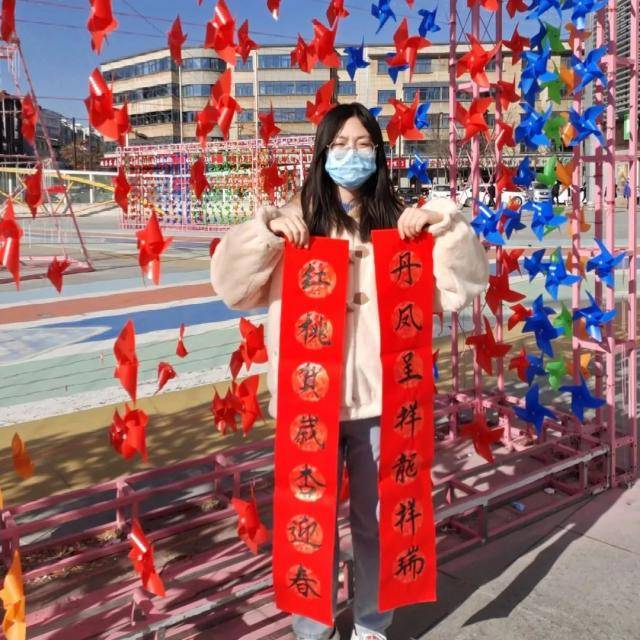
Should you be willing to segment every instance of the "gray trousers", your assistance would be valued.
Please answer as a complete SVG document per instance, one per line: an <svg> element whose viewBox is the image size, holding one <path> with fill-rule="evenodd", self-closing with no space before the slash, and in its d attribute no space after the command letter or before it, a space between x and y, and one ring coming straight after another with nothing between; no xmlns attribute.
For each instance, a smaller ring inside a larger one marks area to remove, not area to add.
<svg viewBox="0 0 640 640"><path fill-rule="evenodd" d="M342 465L346 455L350 494L350 520L354 560L354 600L353 613L356 632L374 631L382 633L392 622L394 611L378 612L379 540L378 530L379 522L378 471L380 448L380 430L379 417L365 419L341 422L338 452L339 486L340 487ZM331 634L332 628L307 617L292 614L292 627L297 640L323 640ZM339 550L337 528L334 561L334 577L333 610L335 615L337 600Z"/></svg>

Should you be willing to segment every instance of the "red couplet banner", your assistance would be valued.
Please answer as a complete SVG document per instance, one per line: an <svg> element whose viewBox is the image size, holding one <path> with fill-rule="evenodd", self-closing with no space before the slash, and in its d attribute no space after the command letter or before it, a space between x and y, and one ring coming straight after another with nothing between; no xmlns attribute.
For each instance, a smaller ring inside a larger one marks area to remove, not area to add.
<svg viewBox="0 0 640 640"><path fill-rule="evenodd" d="M383 611L414 603L434 601L436 597L436 568L435 537L430 470L434 453L432 337L432 318L434 287L432 255L433 235L426 233L411 241L400 240L397 229L372 232L380 323L383 394L379 475L380 517L380 576L379 609Z"/></svg>
<svg viewBox="0 0 640 640"><path fill-rule="evenodd" d="M287 243L284 253L275 450L275 477L273 543L273 580L277 605L280 609L310 617L328 625L332 624L333 563L337 517L339 418L343 363L344 332L349 251L347 241L313 237L309 249L297 248Z"/></svg>

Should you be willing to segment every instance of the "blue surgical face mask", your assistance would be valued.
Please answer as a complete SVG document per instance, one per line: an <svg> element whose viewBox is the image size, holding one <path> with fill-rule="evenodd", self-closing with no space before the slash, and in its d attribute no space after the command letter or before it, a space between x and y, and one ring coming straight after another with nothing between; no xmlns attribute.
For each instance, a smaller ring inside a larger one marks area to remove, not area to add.
<svg viewBox="0 0 640 640"><path fill-rule="evenodd" d="M357 150L349 148L347 149L334 149L328 151L325 165L325 169L335 183L347 189L355 189L361 186L372 175L377 171L376 158L376 154L375 150Z"/></svg>

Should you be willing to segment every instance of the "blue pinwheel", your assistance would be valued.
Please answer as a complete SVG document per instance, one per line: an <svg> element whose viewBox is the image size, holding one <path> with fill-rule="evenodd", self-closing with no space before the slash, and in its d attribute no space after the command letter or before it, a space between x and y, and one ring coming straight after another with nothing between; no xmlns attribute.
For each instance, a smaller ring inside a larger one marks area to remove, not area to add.
<svg viewBox="0 0 640 640"><path fill-rule="evenodd" d="M572 68L577 73L580 78L580 83L574 89L574 94L581 93L590 82L599 79L603 86L607 86L607 80L605 74L599 65L600 61L607 51L606 45L590 51L585 58L584 61L574 55L572 57Z"/></svg>
<svg viewBox="0 0 640 640"><path fill-rule="evenodd" d="M357 69L368 67L370 63L364 60L364 37L360 47L354 47L350 46L345 48L344 51L348 58L345 67L352 81L353 80Z"/></svg>
<svg viewBox="0 0 640 640"><path fill-rule="evenodd" d="M410 165L407 172L407 178L410 180L415 177L421 184L430 183L432 182L428 175L427 171L429 164L429 160L423 160L418 154L414 154L414 159Z"/></svg>
<svg viewBox="0 0 640 640"><path fill-rule="evenodd" d="M601 253L590 258L586 264L586 270L589 271L595 270L596 275L610 288L614 288L614 276L613 271L625 258L627 252L622 252L614 256L610 253L601 240L595 238Z"/></svg>
<svg viewBox="0 0 640 640"><path fill-rule="evenodd" d="M424 38L428 32L437 32L441 30L440 26L436 24L436 19L437 7L435 10L431 11L424 9L420 9L418 12L422 19L418 28L419 35Z"/></svg>
<svg viewBox="0 0 640 640"><path fill-rule="evenodd" d="M429 126L430 123L428 115L429 110L431 106L431 103L427 101L427 102L420 104L417 109L415 114L414 123L417 129L421 130L422 129Z"/></svg>
<svg viewBox="0 0 640 640"><path fill-rule="evenodd" d="M598 342L602 342L602 337L601 328L615 317L616 313L615 308L608 311L604 311L599 307L591 294L587 291L590 302L589 306L575 310L573 315L573 319L584 318L586 330L591 337Z"/></svg>
<svg viewBox="0 0 640 640"><path fill-rule="evenodd" d="M539 437L542 432L542 427L545 417L552 419L556 419L555 413L539 403L539 388L537 384L533 384L525 396L525 408L514 407L515 414L526 422L533 424Z"/></svg>
<svg viewBox="0 0 640 640"><path fill-rule="evenodd" d="M529 283L536 277L538 273L545 273L546 263L541 262L545 253L545 249L538 249L529 257L525 256L523 264L525 269L529 275Z"/></svg>
<svg viewBox="0 0 640 640"><path fill-rule="evenodd" d="M499 210L504 221L504 232L507 238L509 239L514 231L518 231L526 228L526 225L521 222L521 209L516 210L509 207L504 206Z"/></svg>
<svg viewBox="0 0 640 640"><path fill-rule="evenodd" d="M603 147L605 143L604 136L600 128L596 123L597 118L604 112L605 105L596 105L587 108L582 115L573 108L570 108L569 115L570 122L576 132L575 137L570 142L569 146L573 146L578 143L584 140L591 135L595 136Z"/></svg>
<svg viewBox="0 0 640 640"><path fill-rule="evenodd" d="M562 14L560 4L560 0L532 0L532 2L529 6L529 12L525 19L531 19L540 18L545 13L550 10L556 10L561 21L562 19Z"/></svg>
<svg viewBox="0 0 640 640"><path fill-rule="evenodd" d="M546 276L545 287L554 300L558 300L558 288L560 285L569 286L581 280L579 275L568 274L561 254L561 249L558 247L551 256L550 261L545 265Z"/></svg>
<svg viewBox="0 0 640 640"><path fill-rule="evenodd" d="M607 0L566 0L563 6L563 10L573 9L571 16L571 20L579 31L586 29L586 16L606 7L607 5Z"/></svg>
<svg viewBox="0 0 640 640"><path fill-rule="evenodd" d="M604 405L607 402L602 398L591 395L587 386L584 377L580 374L581 384L577 385L563 385L559 387L559 391L563 392L567 392L571 394L571 411L577 416L581 423L584 423L584 412L585 408L589 408L596 409Z"/></svg>
<svg viewBox="0 0 640 640"><path fill-rule="evenodd" d="M393 18L394 21L397 21L395 14L391 8L390 5L391 0L379 0L377 5L375 4L371 4L371 15L378 19L379 24L376 33L379 33L389 19L389 18Z"/></svg>
<svg viewBox="0 0 640 640"><path fill-rule="evenodd" d="M522 209L532 211L532 215L531 228L538 240L542 240L543 236L551 230L556 228L567 220L566 216L558 215L555 213L551 199L540 202L529 201L523 205Z"/></svg>
<svg viewBox="0 0 640 640"><path fill-rule="evenodd" d="M536 342L541 351L551 357L554 355L551 344L551 340L558 338L563 332L563 328L554 327L547 317L556 313L552 308L543 306L542 296L540 294L533 303L532 311L532 315L526 318L522 331L524 333L533 332L535 337Z"/></svg>
<svg viewBox="0 0 640 640"><path fill-rule="evenodd" d="M539 32L530 37L530 41L529 45L531 50L537 49L542 52L543 47L543 43L545 38L547 34L547 29L542 21L538 20L539 26Z"/></svg>
<svg viewBox="0 0 640 640"><path fill-rule="evenodd" d="M391 54L387 54L387 67L388 73L392 80L394 84L397 82L397 78L399 73L409 68L409 64L392 65L388 64L389 60L394 57L394 53L389 53Z"/></svg>
<svg viewBox="0 0 640 640"><path fill-rule="evenodd" d="M526 358L529 363L526 372L526 376L528 384L531 385L533 381L535 376L541 376L545 377L548 375L544 367L543 360L543 356L536 356L532 354L527 354Z"/></svg>
<svg viewBox="0 0 640 640"><path fill-rule="evenodd" d="M478 214L470 223L476 233L477 236L483 235L489 243L502 246L504 244L504 240L498 229L500 218L500 212L492 209L479 201L477 201L478 207Z"/></svg>
<svg viewBox="0 0 640 640"><path fill-rule="evenodd" d="M521 103L521 108L525 111L521 115L521 121L515 130L515 141L518 143L524 143L526 147L533 150L537 150L540 145L551 146L551 142L544 131L544 128L552 112L553 106L550 104L546 112L541 114L535 111L535 109L527 103Z"/></svg>
<svg viewBox="0 0 640 640"><path fill-rule="evenodd" d="M513 183L524 188L528 188L536 177L536 171L530 165L530 156L525 156L520 162L517 169L516 175L513 179Z"/></svg>
<svg viewBox="0 0 640 640"><path fill-rule="evenodd" d="M375 107L371 107L368 109L374 118L378 117L382 111L382 107L380 106L373 106Z"/></svg>
<svg viewBox="0 0 640 640"><path fill-rule="evenodd" d="M532 106L535 104L535 96L541 91L540 83L551 81L555 78L554 73L547 70L552 50L547 45L540 52L528 51L524 51L522 55L523 65L519 86L522 90L522 94L528 104Z"/></svg>

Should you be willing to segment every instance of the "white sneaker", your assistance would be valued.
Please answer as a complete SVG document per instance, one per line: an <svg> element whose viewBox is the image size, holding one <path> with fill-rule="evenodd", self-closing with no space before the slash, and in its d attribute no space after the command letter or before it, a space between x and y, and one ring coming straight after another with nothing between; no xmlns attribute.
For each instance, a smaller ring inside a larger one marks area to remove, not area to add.
<svg viewBox="0 0 640 640"><path fill-rule="evenodd" d="M359 633L356 632L355 627L352 631L351 640L387 640L386 635L378 632L370 631Z"/></svg>

